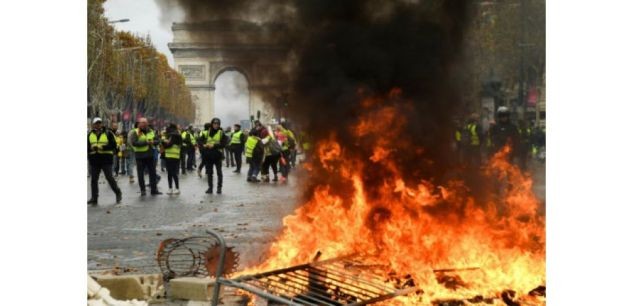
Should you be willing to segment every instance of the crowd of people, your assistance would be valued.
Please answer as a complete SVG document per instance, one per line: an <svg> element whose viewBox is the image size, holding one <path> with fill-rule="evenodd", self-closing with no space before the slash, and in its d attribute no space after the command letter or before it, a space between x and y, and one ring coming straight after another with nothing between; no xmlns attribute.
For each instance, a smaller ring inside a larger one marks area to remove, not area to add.
<svg viewBox="0 0 633 306"><path fill-rule="evenodd" d="M498 151L506 145L510 145L511 149L509 158L518 164L523 170L527 169L529 160L544 161L545 141L545 129L537 126L533 123L529 124L524 120L518 120L518 124L512 123L510 110L506 106L501 106L497 109L496 116L496 121L490 123L489 127L485 132L480 123L480 119L478 114L474 113L464 122L457 121L453 123L455 127L454 142L454 148L457 156L456 160L468 167L476 168L481 166L482 162L482 157L488 157Z"/></svg>
<svg viewBox="0 0 633 306"><path fill-rule="evenodd" d="M253 123L253 128L247 131L238 124L222 129L220 118L214 118L200 130L192 126L182 127L176 124L169 124L161 131L155 131L146 118L139 118L130 132L120 131L116 122L105 128L101 118L92 119L92 125L88 135L88 153L89 175L91 179L91 197L87 204L98 205L98 182L101 172L116 195L116 202L120 203L122 196L116 177L127 175L130 183L134 183L137 178L141 196L146 196L148 187L151 195L162 195L157 186L161 177L156 168L167 173L168 195L180 195L179 176L197 172L199 177L203 178L202 169L206 173L208 188L205 193L222 193L223 181L223 163L228 167L235 167L234 173L242 173L242 163L244 156L248 165L246 181L250 183L267 182L287 183L292 168L296 165L298 151L306 152L311 148L306 136L300 146L298 141L288 122L274 123L266 126L256 119ZM146 174L150 180L147 184L145 178ZM200 157L197 164L197 151Z"/></svg>
<svg viewBox="0 0 633 306"><path fill-rule="evenodd" d="M157 186L161 178L156 168L167 173L168 195L180 195L180 176L196 172L201 179L205 169L208 187L206 193L222 194L223 180L223 166L235 168L234 173L241 173L244 157L248 168L245 180L250 183L287 182L291 169L295 167L298 151L308 152L311 146L307 136L302 133L299 140L287 122L273 123L267 126L256 120L250 130L243 129L239 123L222 129L220 118L214 118L201 130L169 123L162 131L155 131L145 118L140 118L129 132L120 131L116 122L106 128L100 118L94 118L88 136L89 175L91 179L91 197L88 204L98 204L98 180L102 171L119 204L123 196L115 178L120 175L128 175L130 184L138 180L141 196L145 196L148 187L151 195L162 195ZM498 151L505 145L511 145L511 157L522 169L526 169L528 160L544 160L545 130L520 120L517 125L511 122L509 108L502 106L496 111L496 120L483 132L478 114L472 114L466 122L455 122L454 147L457 161L467 167L480 168L483 159ZM146 174L150 180L146 184Z"/></svg>

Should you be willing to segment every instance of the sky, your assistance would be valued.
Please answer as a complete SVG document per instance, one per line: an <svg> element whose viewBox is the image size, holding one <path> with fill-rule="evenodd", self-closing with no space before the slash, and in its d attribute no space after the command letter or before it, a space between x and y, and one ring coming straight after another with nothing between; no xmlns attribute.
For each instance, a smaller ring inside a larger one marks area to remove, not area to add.
<svg viewBox="0 0 633 306"><path fill-rule="evenodd" d="M109 20L117 20L127 18L131 20L123 23L114 23L113 26L118 30L128 31L139 34L143 36L150 34L152 41L157 50L167 56L170 65L174 68L174 62L173 57L168 48L167 44L172 41L173 37L170 27L172 21L181 21L176 19L182 18L183 15L176 12L165 18L163 24L161 24L161 14L159 8L154 0L109 0L104 3L105 15Z"/></svg>

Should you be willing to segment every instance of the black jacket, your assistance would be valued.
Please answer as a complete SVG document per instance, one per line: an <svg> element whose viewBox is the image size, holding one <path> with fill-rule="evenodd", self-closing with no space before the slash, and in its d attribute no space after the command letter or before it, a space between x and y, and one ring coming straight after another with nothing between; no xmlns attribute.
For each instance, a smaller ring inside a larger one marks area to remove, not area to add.
<svg viewBox="0 0 633 306"><path fill-rule="evenodd" d="M95 165L105 165L113 163L113 154L104 154L98 153L90 154L94 150L92 150L89 138L91 133L95 133L99 139L102 133L106 133L107 138L109 142L104 146L103 146L102 150L110 151L114 152L116 148L116 142L115 135L110 131L105 129L101 129L100 131L93 129L88 133L87 140L87 145L88 157L90 164Z"/></svg>
<svg viewBox="0 0 633 306"><path fill-rule="evenodd" d="M183 146L181 145L183 144L183 140L181 135L177 132L173 132L173 133L168 134L168 141L163 141L163 147L165 148L169 148L173 146L174 145L180 145L182 150Z"/></svg>
<svg viewBox="0 0 633 306"><path fill-rule="evenodd" d="M511 145L512 153L513 154L516 152L520 143L520 137L518 129L514 124L510 123L497 123L492 127L491 132L491 141L495 152L497 151L507 144Z"/></svg>

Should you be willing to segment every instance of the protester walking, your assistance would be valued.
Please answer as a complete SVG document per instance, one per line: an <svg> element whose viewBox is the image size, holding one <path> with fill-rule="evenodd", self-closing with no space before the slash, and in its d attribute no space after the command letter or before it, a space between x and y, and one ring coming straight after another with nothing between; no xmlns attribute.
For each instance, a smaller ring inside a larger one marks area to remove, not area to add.
<svg viewBox="0 0 633 306"><path fill-rule="evenodd" d="M136 161L138 181L142 196L146 196L146 188L144 174L147 171L149 175L150 186L152 195L158 195L163 194L157 190L157 184L156 167L153 154L155 145L153 131L149 130L147 119L143 117L138 120L138 128L135 128L128 139L128 145L133 146Z"/></svg>
<svg viewBox="0 0 633 306"><path fill-rule="evenodd" d="M120 203L122 199L122 194L112 174L113 154L116 147L115 135L110 131L103 128L101 119L97 117L93 119L92 130L89 132L87 140L88 148L88 155L91 177L91 198L87 204L97 205L99 192L98 187L98 182L101 171L103 172L109 185L116 196L116 203Z"/></svg>
<svg viewBox="0 0 633 306"><path fill-rule="evenodd" d="M181 153L181 147L183 142L182 137L175 124L170 124L167 128L165 137L162 141L164 152L168 178L168 190L167 194L172 195L172 194L176 195L180 194L179 185L179 178L178 178Z"/></svg>

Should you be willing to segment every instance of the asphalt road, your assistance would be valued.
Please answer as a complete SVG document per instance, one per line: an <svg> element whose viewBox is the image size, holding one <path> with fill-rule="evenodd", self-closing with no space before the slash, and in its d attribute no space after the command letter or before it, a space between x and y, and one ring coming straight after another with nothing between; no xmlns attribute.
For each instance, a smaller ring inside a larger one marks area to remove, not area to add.
<svg viewBox="0 0 633 306"><path fill-rule="evenodd" d="M269 245L281 230L283 217L292 213L299 203L299 183L302 174L300 170L293 172L288 184L274 183L247 183L245 174L247 167L242 168L242 174L230 173L234 169L224 167L224 186L222 195L204 193L207 188L206 178L199 178L195 171L180 177L181 194L177 196L162 195L156 196L148 195L141 198L138 183L130 184L127 176L119 177L118 182L123 194L123 202L115 205L115 196L101 174L99 206L87 206L88 250L88 270L106 270L114 267L129 268L134 272L159 272L154 256L160 241L169 238L181 238L204 233L204 229L214 229L223 235L229 246L234 246L240 254L240 267L248 266L260 262ZM545 199L545 180L543 164L538 164L533 168L534 190L539 198ZM158 187L164 194L167 190L167 174L159 172L162 177ZM90 195L90 188L88 183L87 199Z"/></svg>
<svg viewBox="0 0 633 306"><path fill-rule="evenodd" d="M116 205L114 194L101 174L99 206L87 206L88 219L88 270L110 269L114 267L130 268L143 272L154 272L158 271L154 256L160 241L169 238L180 238L203 233L205 229L214 229L223 235L229 246L234 246L239 253L241 266L257 263L269 244L281 229L283 217L292 213L298 202L297 195L297 174L293 172L288 183L263 183L255 184L246 182L246 166L240 174L231 173L235 168L224 168L223 194L206 194L207 184L206 177L199 178L195 171L180 177L180 196L166 195L167 188L167 174L159 172L162 178L158 186L163 195L154 196L148 195L141 198L138 183L130 184L127 176L122 176L117 180L123 194L123 201ZM90 188L88 183L87 199L90 197Z"/></svg>

